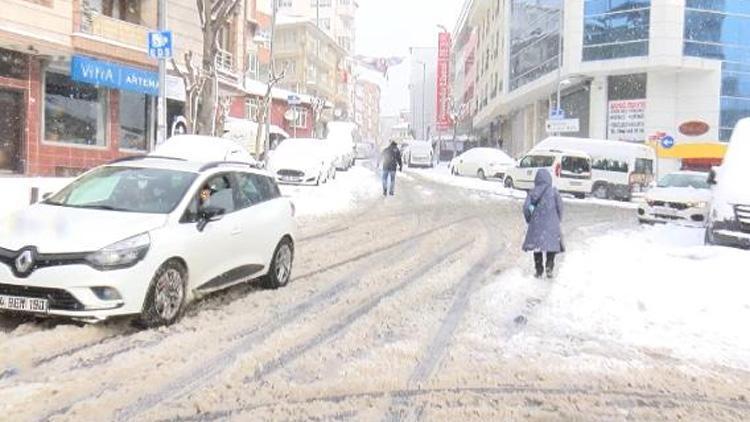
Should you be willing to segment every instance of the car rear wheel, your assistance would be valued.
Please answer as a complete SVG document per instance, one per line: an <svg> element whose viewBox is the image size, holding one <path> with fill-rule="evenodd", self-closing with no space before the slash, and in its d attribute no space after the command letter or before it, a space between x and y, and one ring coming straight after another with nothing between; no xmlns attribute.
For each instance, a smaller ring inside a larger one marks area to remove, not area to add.
<svg viewBox="0 0 750 422"><path fill-rule="evenodd" d="M286 286L290 281L294 255L294 248L292 242L289 238L284 238L278 245L275 251L268 274L262 278L262 283L264 287L271 289L277 289Z"/></svg>
<svg viewBox="0 0 750 422"><path fill-rule="evenodd" d="M456 167L451 167L451 174L455 176L459 176L458 171Z"/></svg>
<svg viewBox="0 0 750 422"><path fill-rule="evenodd" d="M504 181L504 187L508 188L509 189L515 189L513 179L510 177L506 177Z"/></svg>
<svg viewBox="0 0 750 422"><path fill-rule="evenodd" d="M479 169L477 172L477 177L482 180L486 180L486 175L483 169Z"/></svg>
<svg viewBox="0 0 750 422"><path fill-rule="evenodd" d="M598 183L594 188L591 195L598 199L608 199L610 198L610 194L608 185L605 183Z"/></svg>
<svg viewBox="0 0 750 422"><path fill-rule="evenodd" d="M138 322L145 327L149 328L170 325L177 321L181 317L185 306L187 271L181 263L175 260L170 260L161 266L154 276L147 294L143 309Z"/></svg>

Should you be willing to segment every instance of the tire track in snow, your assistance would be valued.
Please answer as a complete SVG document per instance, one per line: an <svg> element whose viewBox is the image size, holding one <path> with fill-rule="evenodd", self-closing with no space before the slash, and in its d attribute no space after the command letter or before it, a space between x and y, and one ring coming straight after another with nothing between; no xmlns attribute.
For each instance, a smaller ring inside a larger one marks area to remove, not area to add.
<svg viewBox="0 0 750 422"><path fill-rule="evenodd" d="M283 327L295 321L311 309L338 297L358 284L362 276L383 266L377 261L356 269L333 284L333 286L294 306L274 320L237 334L232 338L235 342L233 346L204 363L204 365L189 372L155 392L140 398L136 402L117 411L115 418L119 420L131 419L163 402L189 393L203 386L235 361L240 354L247 352ZM410 236L358 255L353 259L346 260L296 278L295 280L306 278L350 264L374 257L387 251L394 259L408 256L403 252L412 251L418 240L423 240L431 235L477 217L472 216L457 219Z"/></svg>
<svg viewBox="0 0 750 422"><path fill-rule="evenodd" d="M374 297L363 305L359 306L322 332L307 341L296 346L282 354L276 359L264 365L253 375L245 378L244 383L258 382L267 376L297 359L310 350L336 337L344 332L357 320L371 311L382 302L391 297L425 276L431 270L437 265L470 246L474 241L468 241L441 254L414 270L410 276L390 289Z"/></svg>
<svg viewBox="0 0 750 422"><path fill-rule="evenodd" d="M241 409L230 409L203 413L190 417L184 417L161 419L160 422L189 422L227 420L233 417L243 421L242 415L247 415L254 411L266 409L287 408L294 406L307 406L315 404L339 405L346 402L357 400L379 400L397 397L413 400L426 396L441 394L454 396L472 394L488 397L506 397L528 394L540 395L549 398L550 396L565 397L574 395L594 399L607 400L606 405L614 404L613 399L619 398L618 408L635 409L653 408L658 409L695 407L696 405L711 406L743 412L750 412L750 403L737 398L714 399L698 394L671 394L662 392L619 390L604 390L595 386L541 387L518 384L508 384L492 387L421 388L381 391L371 391L321 396L281 402L277 400L258 404Z"/></svg>

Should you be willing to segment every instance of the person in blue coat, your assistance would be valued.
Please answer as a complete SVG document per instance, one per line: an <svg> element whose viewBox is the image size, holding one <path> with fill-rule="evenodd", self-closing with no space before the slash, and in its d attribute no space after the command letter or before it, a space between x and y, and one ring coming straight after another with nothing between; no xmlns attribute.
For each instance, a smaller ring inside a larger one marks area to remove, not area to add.
<svg viewBox="0 0 750 422"><path fill-rule="evenodd" d="M555 255L564 251L562 238L561 223L563 212L563 204L559 193L553 185L552 176L547 170L543 169L536 174L534 187L529 193L525 201L523 211L528 227L523 247L524 251L533 252L537 279L541 278L545 270L548 278L554 277ZM546 254L546 266L544 259Z"/></svg>

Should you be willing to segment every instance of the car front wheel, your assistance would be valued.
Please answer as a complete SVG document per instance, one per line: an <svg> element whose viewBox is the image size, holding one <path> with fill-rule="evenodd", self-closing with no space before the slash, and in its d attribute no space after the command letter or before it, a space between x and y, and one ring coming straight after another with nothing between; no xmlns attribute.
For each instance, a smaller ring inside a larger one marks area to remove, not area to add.
<svg viewBox="0 0 750 422"><path fill-rule="evenodd" d="M264 287L271 289L277 289L286 286L290 280L294 256L294 248L292 242L289 238L284 238L278 245L274 253L268 274L262 278L262 283Z"/></svg>
<svg viewBox="0 0 750 422"><path fill-rule="evenodd" d="M139 321L141 325L149 328L170 325L177 321L181 316L185 306L187 270L179 261L171 260L162 265L156 273L150 285Z"/></svg>
<svg viewBox="0 0 750 422"><path fill-rule="evenodd" d="M483 169L479 169L477 173L477 177L482 180L486 180L486 175Z"/></svg>
<svg viewBox="0 0 750 422"><path fill-rule="evenodd" d="M514 183L512 178L510 177L506 177L504 181L504 187L508 188L509 189L514 189Z"/></svg>

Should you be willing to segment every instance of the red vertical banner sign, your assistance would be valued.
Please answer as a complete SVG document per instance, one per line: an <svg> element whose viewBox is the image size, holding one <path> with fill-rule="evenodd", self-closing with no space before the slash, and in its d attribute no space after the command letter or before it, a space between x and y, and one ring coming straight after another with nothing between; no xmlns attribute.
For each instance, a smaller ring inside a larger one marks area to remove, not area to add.
<svg viewBox="0 0 750 422"><path fill-rule="evenodd" d="M450 73L451 35L447 32L441 32L439 35L437 64L437 91L436 126L439 131L451 129L451 120L449 107L450 89L449 77Z"/></svg>

